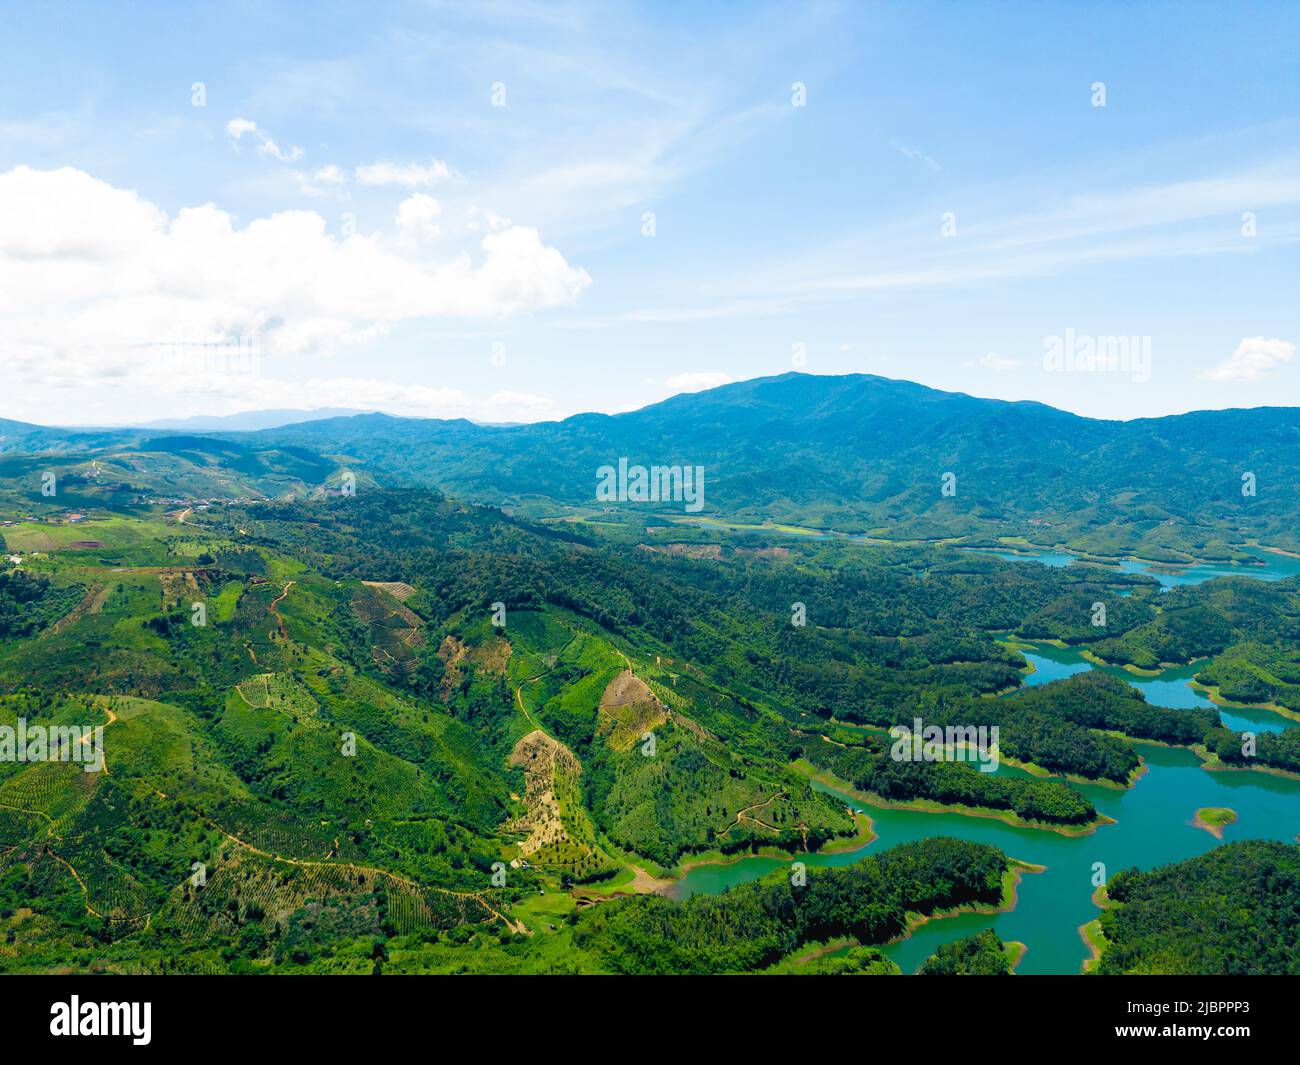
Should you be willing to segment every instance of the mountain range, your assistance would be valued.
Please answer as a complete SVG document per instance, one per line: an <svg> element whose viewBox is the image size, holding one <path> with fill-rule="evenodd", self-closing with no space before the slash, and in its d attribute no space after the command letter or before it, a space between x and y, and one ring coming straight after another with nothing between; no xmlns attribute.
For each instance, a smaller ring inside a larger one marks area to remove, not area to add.
<svg viewBox="0 0 1300 1065"><path fill-rule="evenodd" d="M253 431L324 419L352 416L366 412L352 408L318 408L309 410L293 409L271 409L242 412L223 416L198 416L176 419L162 419L145 422L138 428L151 429L170 429L191 432L228 432Z"/></svg>
<svg viewBox="0 0 1300 1065"><path fill-rule="evenodd" d="M522 509L533 516L600 509L625 516L687 517L681 504L597 504L597 470L625 459L630 464L704 467L704 516L739 523L775 522L888 539L1023 537L1036 544L1070 543L1101 554L1140 553L1150 558L1228 557L1251 540L1300 549L1291 518L1300 503L1300 409L1269 407L1201 412L1124 422L1083 418L1039 403L984 399L871 375L821 376L791 373L681 395L624 415L580 414L555 422L489 427L464 420L400 418L378 413L322 418L252 432L190 433L182 439L160 431L51 429L12 422L0 423L0 452L55 453L70 461L119 460L125 480L149 481L155 455L188 462L187 480L222 471L210 494L280 495L322 487L286 468L305 461L311 477L321 465L306 456L323 455L336 478L345 470L386 483L425 484L473 501Z"/></svg>

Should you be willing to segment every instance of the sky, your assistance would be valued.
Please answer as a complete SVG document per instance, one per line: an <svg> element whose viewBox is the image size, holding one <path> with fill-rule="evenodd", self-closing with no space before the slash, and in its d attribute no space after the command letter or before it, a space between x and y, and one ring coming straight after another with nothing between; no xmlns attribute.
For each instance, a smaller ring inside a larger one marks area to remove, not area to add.
<svg viewBox="0 0 1300 1065"><path fill-rule="evenodd" d="M1136 418L1207 408L1300 403L1300 6L1293 3L550 4L487 3L5 4L0 15L0 417L50 424L107 425L274 408L344 407L505 423L634 409L684 391L788 371L878 374L981 396L1036 400L1092 417Z"/></svg>

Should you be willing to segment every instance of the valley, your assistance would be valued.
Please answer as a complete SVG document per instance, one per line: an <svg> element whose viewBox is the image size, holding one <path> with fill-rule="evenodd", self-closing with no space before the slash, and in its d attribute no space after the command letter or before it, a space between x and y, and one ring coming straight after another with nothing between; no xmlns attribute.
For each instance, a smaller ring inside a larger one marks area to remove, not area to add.
<svg viewBox="0 0 1300 1065"><path fill-rule="evenodd" d="M667 971L916 970L942 949L992 928L1024 974L1080 972L1090 952L1079 930L1097 919L1096 888L1120 871L1189 861L1217 846L1197 811L1231 809L1220 838L1294 841L1300 828L1300 703L1289 634L1300 615L1294 559L1245 547L1239 564L1113 562L985 545L958 532L932 541L838 535L781 524L708 522L540 521L416 488L373 488L275 501L93 505L73 524L56 511L6 525L8 627L0 644L0 722L108 720L102 777L71 766L0 763L0 908L9 913L0 969L212 972ZM942 838L1029 865L1002 904L914 903L914 917L846 936L841 924L773 931L772 945L754 956L724 938L677 957L653 930L687 901L788 885L801 862L812 881L912 846L939 862ZM914 718L999 723L1003 762L992 775L964 766L881 762L885 727ZM1257 758L1234 753L1242 734L1259 736ZM1093 624L1095 602L1107 604L1108 625Z"/></svg>

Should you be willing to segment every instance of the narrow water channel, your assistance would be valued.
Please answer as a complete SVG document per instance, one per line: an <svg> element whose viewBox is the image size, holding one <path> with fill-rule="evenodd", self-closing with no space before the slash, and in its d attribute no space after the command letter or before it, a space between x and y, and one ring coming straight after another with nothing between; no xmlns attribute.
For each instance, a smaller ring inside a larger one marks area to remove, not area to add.
<svg viewBox="0 0 1300 1065"><path fill-rule="evenodd" d="M994 844L1012 857L1047 867L1044 873L1024 876L1013 911L994 915L969 914L928 922L905 940L884 949L907 972L913 972L939 945L991 926L1004 940L1024 942L1028 948L1018 973L1078 973L1088 953L1077 928L1100 913L1091 900L1095 863L1103 863L1106 877L1125 867L1151 868L1189 858L1212 849L1220 841L1192 824L1197 809L1210 806L1231 808L1239 820L1223 830L1224 840L1266 838L1294 842L1300 832L1300 781L1259 771L1207 771L1191 751L1138 742L1134 743L1149 768L1132 789L1120 790L1098 785L1074 785L1114 822L1086 836L1070 837L1048 830L1014 827L993 819L953 813L930 813L868 806L822 785L814 786L871 815L878 838L869 846L844 854L799 856L813 866L845 865L900 843L943 835ZM1214 706L1203 694L1188 686L1196 666L1168 670L1157 677L1143 678L1118 668L1092 666L1074 650L1036 645L1024 655L1033 666L1025 685L1039 684L1098 667L1136 686L1152 704L1176 708ZM696 866L672 889L675 897L718 892L788 865L788 860L756 855L727 864ZM1300 572L1300 560L1261 553L1268 567L1193 567L1177 575L1152 573L1166 587L1232 573L1275 580ZM1235 729L1278 730L1295 724L1271 711L1217 707L1226 725ZM1031 559L1050 565L1069 565L1070 556L1054 555ZM997 772L1017 776L1025 771L1003 765Z"/></svg>

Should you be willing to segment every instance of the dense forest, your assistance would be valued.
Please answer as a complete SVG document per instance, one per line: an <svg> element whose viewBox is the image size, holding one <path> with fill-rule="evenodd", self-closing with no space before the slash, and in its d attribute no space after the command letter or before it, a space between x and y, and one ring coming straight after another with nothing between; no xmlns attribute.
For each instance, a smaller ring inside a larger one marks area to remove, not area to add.
<svg viewBox="0 0 1300 1065"><path fill-rule="evenodd" d="M1249 665L1280 681L1291 676L1260 616L1290 609L1291 581L1238 593L1229 579L1195 595L1160 592L1155 580L1097 565L1037 567L940 545L894 545L531 519L413 489L364 489L358 495L97 517L79 526L27 522L4 535L23 562L3 572L0 722L103 724L107 774L97 777L71 765L0 762L0 914L14 918L0 947L0 968L192 972L640 971L890 973L898 969L879 949L919 914L998 903L1007 859L975 845L940 839L856 855L872 839L865 820L825 786L917 810L964 811L1077 835L1107 824L1077 781L1135 785L1143 740L1183 746L1222 766L1297 769L1299 728L1247 737L1223 727L1217 711L1155 707L1122 680L1094 671L1024 689L1026 639L1051 639L1100 651L1178 628L1162 620L1173 610L1207 610L1219 618L1201 679L1227 689ZM809 870L682 901L661 894L692 865L756 855L788 866L810 851L849 849L856 857L840 870ZM1002 769L892 758L887 728L917 718L935 726L997 727ZM939 952L935 971L981 971L996 961L983 941ZM1105 627L1092 624L1094 603L1110 604ZM818 945L843 939L860 945L827 953Z"/></svg>
<svg viewBox="0 0 1300 1065"><path fill-rule="evenodd" d="M993 847L943 837L899 846L845 868L807 871L806 884L795 886L788 875L742 886L718 896L695 896L681 903L661 898L637 898L591 909L579 919L574 942L601 955L613 970L625 973L716 973L761 970L808 943L830 941L847 936L869 945L885 942L905 930L908 912L926 914L962 906L1000 904L1008 865L1005 856Z"/></svg>
<svg viewBox="0 0 1300 1065"><path fill-rule="evenodd" d="M56 586L46 577L39 575L34 576L16 568L0 569L0 639L32 636L67 614L81 597L84 589L75 584Z"/></svg>
<svg viewBox="0 0 1300 1065"><path fill-rule="evenodd" d="M808 742L801 752L815 767L827 769L856 788L891 801L905 802L921 799L944 804L1006 810L1026 820L1061 825L1087 825L1097 819L1097 812L1088 800L1064 783L1033 778L986 774L970 764L951 762L899 762L890 757L887 740L867 738L861 747L841 747L819 737Z"/></svg>
<svg viewBox="0 0 1300 1065"><path fill-rule="evenodd" d="M1011 967L1006 951L1006 946L993 930L988 930L945 944L923 964L919 971L921 975L1010 975Z"/></svg>
<svg viewBox="0 0 1300 1065"><path fill-rule="evenodd" d="M1242 975L1247 974L1300 975L1300 847L1276 842L1244 841L1225 845L1197 858L1146 872L1128 870L1115 875L1106 886L1111 906L1102 914L1101 927L1107 944L1098 969L1101 973Z"/></svg>

